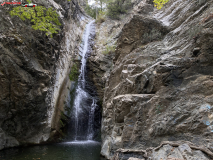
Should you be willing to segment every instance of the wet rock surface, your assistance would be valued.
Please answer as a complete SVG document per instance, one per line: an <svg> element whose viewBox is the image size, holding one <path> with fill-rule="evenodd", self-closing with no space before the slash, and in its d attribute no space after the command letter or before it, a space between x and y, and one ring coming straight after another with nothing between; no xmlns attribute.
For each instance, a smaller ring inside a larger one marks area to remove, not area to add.
<svg viewBox="0 0 213 160"><path fill-rule="evenodd" d="M50 6L57 10L60 16L60 21L62 24L60 32L52 38L48 38L45 34L40 31L33 30L29 22L23 21L19 18L10 16L9 11L14 7L11 5L6 5L0 9L0 96L0 149L11 147L23 144L37 144L48 141L52 136L59 133L60 129L60 121L61 115L64 110L64 104L58 107L58 94L65 92L60 89L67 86L63 84L68 76L70 71L71 57L75 54L74 49L78 48L79 42L75 40L80 37L84 29L84 26L87 22L86 16L83 23L83 12L78 9L75 0L71 5L68 1L56 3L55 1L49 0L51 1L33 1L33 2L43 6L50 7ZM75 34L72 34L72 41L70 32L75 30ZM81 19L78 18L82 15Z"/></svg>
<svg viewBox="0 0 213 160"><path fill-rule="evenodd" d="M212 69L213 51L212 42L213 22L211 18L213 1L180 1L171 0L160 10L154 9L153 11L150 9L144 13L140 12L140 8L144 6L149 5L148 1L141 1L140 6L136 5L126 18L119 21L110 22L107 20L99 26L96 45L97 45L96 54L91 59L92 63L102 61L105 56L101 53L104 47L117 41L117 46L113 60L112 68L101 72L102 78L98 84L104 83L103 109L102 128L102 149L101 154L109 159L118 153L118 159L138 158L139 159L148 159L149 157L138 155L133 152L127 156L120 152L115 151L120 148L128 150L145 150L150 147L156 147L164 141L170 142L183 140L191 142L196 146L201 146L209 150L209 154L199 149L191 149L183 144L176 146L165 145L154 151L149 156L154 159L192 159L211 159L212 143L212 98L213 92L212 87L213 67ZM102 63L97 70L104 67L104 63ZM172 148L173 152L167 152ZM102 42L105 37L106 41ZM108 59L107 63L111 63Z"/></svg>

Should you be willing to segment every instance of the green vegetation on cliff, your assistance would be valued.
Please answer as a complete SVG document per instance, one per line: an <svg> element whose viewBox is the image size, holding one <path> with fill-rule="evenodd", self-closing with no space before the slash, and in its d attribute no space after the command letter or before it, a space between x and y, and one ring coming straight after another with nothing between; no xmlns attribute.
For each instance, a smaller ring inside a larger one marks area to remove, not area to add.
<svg viewBox="0 0 213 160"><path fill-rule="evenodd" d="M123 14L127 12L127 10L131 8L132 4L131 6L131 0L110 0L109 2L108 0L107 7L108 12L107 14L110 18L114 19L118 19L119 14Z"/></svg>
<svg viewBox="0 0 213 160"><path fill-rule="evenodd" d="M155 0L153 1L155 6L157 9L161 9L162 8L164 4L165 4L170 0Z"/></svg>
<svg viewBox="0 0 213 160"><path fill-rule="evenodd" d="M125 14L132 6L132 4L131 0L107 0L109 1L103 0L95 0L95 5L89 5L88 3L84 9L88 15L96 19L96 22L101 23L105 21L105 17L107 16L112 19L119 19L119 15L121 14ZM153 0L154 5L157 9L161 9L162 8L164 4L165 4L170 0Z"/></svg>
<svg viewBox="0 0 213 160"><path fill-rule="evenodd" d="M131 0L107 0L109 1L103 0L94 0L96 1L95 5L89 5L88 3L84 9L88 15L89 15L95 19L96 19L98 23L105 21L105 17L107 16L112 19L119 19L119 15L122 14L126 13L128 9L130 9L132 6Z"/></svg>
<svg viewBox="0 0 213 160"><path fill-rule="evenodd" d="M74 63L72 67L70 72L69 77L71 81L76 81L78 79L79 71L78 67L76 63Z"/></svg>
<svg viewBox="0 0 213 160"><path fill-rule="evenodd" d="M115 52L115 50L116 46L114 45L107 45L105 49L105 50L101 53L105 55L111 53Z"/></svg>
<svg viewBox="0 0 213 160"><path fill-rule="evenodd" d="M85 12L90 16L95 19L96 17L96 10L95 6L87 4L84 8Z"/></svg>
<svg viewBox="0 0 213 160"><path fill-rule="evenodd" d="M31 21L33 23L32 28L36 30L40 30L46 32L46 35L52 37L53 34L58 32L60 30L59 26L61 25L58 18L59 16L56 11L51 8L46 9L45 7L41 6L37 6L32 8L28 7L24 7L18 6L20 7L15 7L10 11L10 15L13 16L17 16L23 20L24 22L26 19Z"/></svg>

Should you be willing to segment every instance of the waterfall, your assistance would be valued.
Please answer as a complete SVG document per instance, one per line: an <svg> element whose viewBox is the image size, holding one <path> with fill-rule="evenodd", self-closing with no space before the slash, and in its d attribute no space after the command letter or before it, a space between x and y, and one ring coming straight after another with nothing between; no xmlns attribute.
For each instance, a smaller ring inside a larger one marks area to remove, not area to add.
<svg viewBox="0 0 213 160"><path fill-rule="evenodd" d="M97 105L95 99L93 99L93 101L90 111L89 116L88 127L87 138L88 140L92 140L94 132L93 130L94 126L94 116L95 110Z"/></svg>
<svg viewBox="0 0 213 160"><path fill-rule="evenodd" d="M85 80L86 74L86 65L88 54L89 53L91 48L90 45L90 35L96 32L95 31L94 21L91 21L91 22L87 24L82 40L83 41L81 47L81 52L80 54L82 58L81 60L81 64L80 73L78 79L78 83L76 89L75 97L73 106L72 110L74 125L75 125L73 128L74 132L73 136L75 141L82 140L92 140L94 136L94 118L95 110L97 106L96 102L97 102L96 98L88 91L88 85L86 79Z"/></svg>

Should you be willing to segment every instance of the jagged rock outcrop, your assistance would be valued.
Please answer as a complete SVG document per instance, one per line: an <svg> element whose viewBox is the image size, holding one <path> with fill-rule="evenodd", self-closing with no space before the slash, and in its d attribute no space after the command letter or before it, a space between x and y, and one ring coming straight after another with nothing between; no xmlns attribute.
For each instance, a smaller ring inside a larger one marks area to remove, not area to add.
<svg viewBox="0 0 213 160"><path fill-rule="evenodd" d="M37 144L58 139L52 139L54 135L59 134L62 125L60 120L62 114L66 115L65 107L68 93L71 83L69 79L70 67L72 64L71 57L78 53L78 47L80 43L80 38L83 32L85 24L87 23L89 19L81 10L77 2L75 1L68 2L68 1L51 0L39 1L36 0L32 2L43 6L50 7L50 6L57 10L62 24L60 32L52 38L48 38L42 32L33 30L29 22L23 22L19 17L10 17L9 12L13 6L4 4L6 5L0 7L0 96L0 149L11 147L23 144Z"/></svg>
<svg viewBox="0 0 213 160"><path fill-rule="evenodd" d="M115 56L111 58L108 64L113 60L112 69L106 69L101 80L98 84L104 83L102 130L102 147L101 154L109 159L112 158L118 148L127 149L145 150L150 147L157 147L162 141L178 141L182 140L192 142L196 146L201 146L212 151L213 143L212 127L213 89L212 90L213 78L213 20L212 16L213 0L191 1L171 0L160 10L155 9L150 1L144 0L135 4L133 11L124 17L121 16L121 21L111 21L107 20L99 26L97 37L97 48L95 54L90 60L93 65L96 62L101 61L99 69L104 66L102 52L107 45L116 44L113 42L117 41L117 47L115 51ZM169 146L164 146L154 153L149 158L158 159L184 158L180 150L174 147L174 152L168 152L163 148L172 148ZM210 159L212 155L199 151L193 151L192 157L199 159ZM130 157L142 159L148 159L144 156L138 157L132 152ZM118 154L118 159L126 159L122 154ZM180 156L168 156L175 154Z"/></svg>

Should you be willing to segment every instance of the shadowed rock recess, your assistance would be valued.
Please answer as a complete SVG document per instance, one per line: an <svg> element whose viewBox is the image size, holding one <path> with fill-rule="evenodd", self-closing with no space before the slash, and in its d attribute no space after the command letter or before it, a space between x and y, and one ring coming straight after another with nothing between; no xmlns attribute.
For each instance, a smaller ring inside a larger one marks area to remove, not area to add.
<svg viewBox="0 0 213 160"><path fill-rule="evenodd" d="M26 144L38 144L51 141L57 141L62 133L62 129L66 123L67 117L69 112L66 110L69 103L67 96L72 82L69 79L70 70L73 63L71 60L78 52L78 48L81 42L80 41L85 25L91 20L82 11L76 0L68 2L67 0L60 1L58 0L33 0L32 2L45 7L52 7L57 11L60 16L61 28L60 32L49 39L43 32L37 30L33 30L29 21L23 21L18 17L11 17L8 12L15 6L9 5L0 6L0 149Z"/></svg>
<svg viewBox="0 0 213 160"><path fill-rule="evenodd" d="M102 147L101 154L109 159L118 160L139 160L146 159L161 160L212 159L213 153L213 65L213 0L170 0L162 9L158 10L154 8L151 1L143 0L133 1L133 9L125 16L121 15L120 20L107 20L98 26L97 31L95 50L89 60L91 72L91 76L97 88L99 96L103 98L102 125ZM111 52L107 55L102 54L106 47L113 45L117 45L115 52Z"/></svg>

